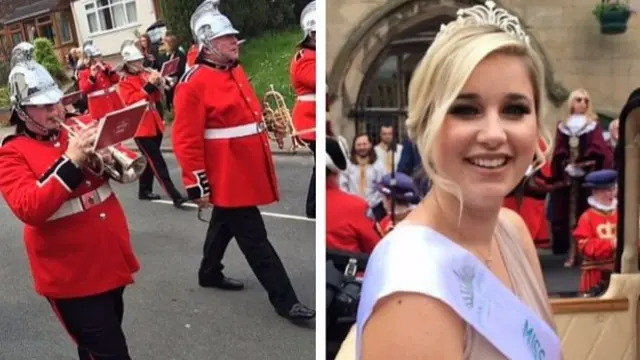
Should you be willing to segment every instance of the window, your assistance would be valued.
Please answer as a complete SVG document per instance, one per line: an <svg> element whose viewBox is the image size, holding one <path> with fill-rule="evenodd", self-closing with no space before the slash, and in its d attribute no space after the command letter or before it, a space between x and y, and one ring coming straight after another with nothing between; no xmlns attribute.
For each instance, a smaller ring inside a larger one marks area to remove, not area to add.
<svg viewBox="0 0 640 360"><path fill-rule="evenodd" d="M85 9L90 33L101 32L124 27L137 22L137 12L135 0L96 0L85 4Z"/></svg>
<svg viewBox="0 0 640 360"><path fill-rule="evenodd" d="M37 36L47 38L55 45L59 45L56 43L56 38L52 20L50 16L46 16L44 17L38 18L36 22L38 27L37 32Z"/></svg>
<svg viewBox="0 0 640 360"><path fill-rule="evenodd" d="M58 37L59 37L59 41L61 45L69 43L73 41L72 28L71 26L72 18L71 12L67 11L63 12L59 12L55 14L56 24L57 22L59 32Z"/></svg>

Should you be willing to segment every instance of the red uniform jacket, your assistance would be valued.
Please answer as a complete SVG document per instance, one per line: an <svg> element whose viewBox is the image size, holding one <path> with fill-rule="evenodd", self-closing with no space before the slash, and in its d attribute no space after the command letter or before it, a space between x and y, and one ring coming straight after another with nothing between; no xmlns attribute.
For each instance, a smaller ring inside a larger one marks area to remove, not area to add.
<svg viewBox="0 0 640 360"><path fill-rule="evenodd" d="M120 81L120 76L107 65L105 65L105 71L99 72L95 77L91 76L90 66L78 73L78 81L80 90L87 98L89 112L94 119L98 119L110 112L123 108L124 106L114 86Z"/></svg>
<svg viewBox="0 0 640 360"><path fill-rule="evenodd" d="M327 248L347 252L357 252L370 254L382 237L376 232L374 221L367 216L369 207L367 202L360 197L342 191L335 183L331 183L328 178L326 190L326 244Z"/></svg>
<svg viewBox="0 0 640 360"><path fill-rule="evenodd" d="M616 242L617 233L616 229L618 216L616 210L605 212L592 207L585 211L579 219L575 229L573 235L577 241L578 249L583 257L583 261L581 265L582 271L580 287L582 292L587 292L597 285L602 276L602 271L612 271L614 266Z"/></svg>
<svg viewBox="0 0 640 360"><path fill-rule="evenodd" d="M316 76L315 72L316 66L316 52L312 49L304 48L297 52L292 61L290 67L290 78L297 97L292 114L292 118L296 131L300 131L312 129L316 126L316 111L315 106ZM303 140L315 141L316 137L316 132L300 135L299 138Z"/></svg>
<svg viewBox="0 0 640 360"><path fill-rule="evenodd" d="M394 226L392 219L390 214L388 214L378 222L376 222L375 227L376 230L381 237L383 237L393 230Z"/></svg>
<svg viewBox="0 0 640 360"><path fill-rule="evenodd" d="M195 64L196 60L199 53L199 46L194 44L188 50L186 59L187 67L192 68Z"/></svg>
<svg viewBox="0 0 640 360"><path fill-rule="evenodd" d="M118 91L125 105L128 106L143 100L149 101L150 107L145 113L136 133L134 137L151 137L155 136L159 133L163 133L165 129L163 119L154 104L162 99L162 92L154 85L147 82L148 73L142 72L138 74L128 74L122 78L118 85Z"/></svg>
<svg viewBox="0 0 640 360"><path fill-rule="evenodd" d="M550 163L547 161L540 170L533 174L531 179L528 179L526 183L522 184L521 193L517 194L517 191L506 197L503 206L516 211L523 219L537 248L549 248L550 242L549 226L545 214L545 200L547 192L545 180L551 176L551 170ZM546 148L544 141L540 140L539 145L544 152Z"/></svg>
<svg viewBox="0 0 640 360"><path fill-rule="evenodd" d="M238 65L226 68L204 63L195 66L186 73L176 88L174 100L174 122L172 128L172 140L176 157L181 168L184 185L190 199L208 196L213 205L224 207L243 207L265 205L279 200L279 190L273 162L269 139L263 123L261 104L252 88L242 67Z"/></svg>
<svg viewBox="0 0 640 360"><path fill-rule="evenodd" d="M67 135L63 131L57 141L49 140L36 140L25 135L10 136L4 140L0 150L0 191L12 212L24 223L24 239L36 292L44 296L56 298L65 298L90 296L133 283L132 274L139 270L139 265L131 247L127 220L119 201L111 191L107 178L98 178L76 167L63 154L67 146ZM88 121L90 117L84 116L83 121Z"/></svg>

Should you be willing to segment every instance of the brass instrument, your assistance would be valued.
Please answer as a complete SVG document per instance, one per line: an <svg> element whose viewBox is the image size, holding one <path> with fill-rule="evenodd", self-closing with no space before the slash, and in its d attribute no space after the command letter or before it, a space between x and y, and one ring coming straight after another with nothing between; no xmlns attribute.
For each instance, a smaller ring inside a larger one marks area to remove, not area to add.
<svg viewBox="0 0 640 360"><path fill-rule="evenodd" d="M291 144L290 151L295 152L298 147L305 147L308 145L297 137L303 134L315 132L315 128L297 132L293 123L291 113L287 106L283 96L274 89L273 85L270 85L270 89L263 95L263 114L264 120L270 139L278 141L277 131L277 124L281 125L284 131L284 137L291 137ZM272 109L271 105L275 105Z"/></svg>
<svg viewBox="0 0 640 360"><path fill-rule="evenodd" d="M171 79L162 77L163 76L159 76L158 78L158 82L153 84L162 89L169 90L174 85ZM142 68L142 72L143 71L150 74L157 73L160 75L157 70L148 68Z"/></svg>
<svg viewBox="0 0 640 360"><path fill-rule="evenodd" d="M140 155L134 158L132 158L113 146L111 146L105 149L106 154L110 156L113 160L113 164L107 164L99 153L89 153L88 165L88 170L94 175L99 177L106 174L115 181L125 184L137 181L148 164L145 157ZM76 131L70 126L64 123L64 120L58 119L60 126L68 132L70 137L77 137ZM76 118L72 118L75 126L81 129L85 129L90 127Z"/></svg>

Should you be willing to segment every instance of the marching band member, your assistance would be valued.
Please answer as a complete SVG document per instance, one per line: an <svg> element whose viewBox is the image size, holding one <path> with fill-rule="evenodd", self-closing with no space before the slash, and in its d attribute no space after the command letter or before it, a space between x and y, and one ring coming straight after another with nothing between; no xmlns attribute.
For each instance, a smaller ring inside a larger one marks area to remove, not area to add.
<svg viewBox="0 0 640 360"><path fill-rule="evenodd" d="M126 340L121 326L124 308L123 293L126 286L133 283L133 274L140 269L130 243L127 220L121 205L111 188L107 177L94 175L87 170L89 153L97 130L91 126L78 130L73 137L59 125L66 117L61 102L63 94L47 71L34 61L25 60L25 54L15 54L16 63L9 76L12 104L12 121L17 127L16 133L3 139L0 149L0 192L15 216L24 224L24 240L36 292L46 298L72 339L77 343L79 359L130 359ZM86 125L92 121L91 116L85 115L76 119ZM107 163L113 160L105 157Z"/></svg>
<svg viewBox="0 0 640 360"><path fill-rule="evenodd" d="M316 87L316 53L315 49L316 25L316 2L312 0L303 10L300 17L300 22L304 35L302 41L298 44L299 50L294 57L290 65L290 76L291 82L296 94L296 102L293 109L292 118L295 128L297 132L313 129L316 125L315 93ZM311 177L308 190L306 204L306 215L310 218L315 218L315 166L314 166ZM316 135L314 131L297 136L301 141L305 142L315 156L315 141Z"/></svg>
<svg viewBox="0 0 640 360"><path fill-rule="evenodd" d="M176 188L169 174L166 163L161 151L161 144L165 127L163 120L154 103L161 101L163 94L163 81L161 75L156 70L146 71L143 67L144 55L135 45L133 41L124 41L121 50L121 55L124 64L123 68L124 76L118 84L118 91L125 105L131 105L142 100L149 101L149 108L145 113L135 135L136 144L148 160L147 166L139 181L139 189L138 196L140 200L159 200L160 196L152 193L154 175L165 191L172 198L174 206L180 208L187 200Z"/></svg>
<svg viewBox="0 0 640 360"><path fill-rule="evenodd" d="M588 174L585 178L584 187L590 189L592 194L588 199L589 207L580 217L573 234L576 240L579 253L583 256L581 266L580 292L587 295L591 292L606 289L609 275L613 271L617 238L617 233L616 229L618 216L617 211L617 172L613 170L600 170Z"/></svg>
<svg viewBox="0 0 640 360"><path fill-rule="evenodd" d="M613 168L613 153L611 148L604 139L602 129L598 122L598 118L588 94L585 89L577 89L571 93L567 102L567 114L557 127L551 160L551 168L552 172L551 183L554 189L550 194L550 205L553 216L551 227L554 253L562 253L568 251L568 256L564 266L570 267L576 263L576 244L571 234L579 217L589 206L587 200L589 194L588 190L582 187L585 174L597 170Z"/></svg>
<svg viewBox="0 0 640 360"><path fill-rule="evenodd" d="M266 229L258 206L272 203L279 200L279 191L269 142L262 116L261 105L242 67L238 64L239 50L236 30L228 18L218 11L218 1L205 0L195 11L191 19L192 31L197 34L201 49L196 65L185 74L177 86L174 100L175 116L172 138L176 157L182 170L182 176L189 199L197 202L200 207L214 206L205 242L203 259L199 271L199 285L205 287L215 287L228 290L242 290L243 282L224 277L222 259L230 240L234 237L258 279L268 293L270 301L279 315L291 320L306 320L315 317L315 311L300 303L281 260L268 240Z"/></svg>
<svg viewBox="0 0 640 360"><path fill-rule="evenodd" d="M340 172L346 170L349 160L348 145L342 137L335 138L327 136L326 145L326 244L327 249L370 254L381 238L375 231L375 224L368 216L369 207L366 201L359 196L342 191L339 187L338 182Z"/></svg>
<svg viewBox="0 0 640 360"><path fill-rule="evenodd" d="M383 176L379 184L379 191L382 195L382 203L387 215L375 223L376 230L383 238L387 234L415 208L413 204L417 199L417 193L414 184L414 180L409 176L403 173L396 173L392 175L388 174ZM393 182L395 176L395 186Z"/></svg>
<svg viewBox="0 0 640 360"><path fill-rule="evenodd" d="M115 86L120 80L120 76L107 64L102 61L102 53L90 40L84 43L84 52L89 61L85 69L79 71L78 74L80 90L87 98L89 112L94 119L98 119L113 111L118 110L124 107Z"/></svg>

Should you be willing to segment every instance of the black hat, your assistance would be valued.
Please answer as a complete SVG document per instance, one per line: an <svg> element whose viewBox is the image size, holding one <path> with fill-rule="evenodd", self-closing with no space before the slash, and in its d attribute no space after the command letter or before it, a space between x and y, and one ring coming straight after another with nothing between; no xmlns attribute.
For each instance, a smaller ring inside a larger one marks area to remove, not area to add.
<svg viewBox="0 0 640 360"><path fill-rule="evenodd" d="M348 145L346 141L342 136L332 137L326 136L326 168L332 172L337 173L341 171L345 171L347 167L349 154Z"/></svg>

